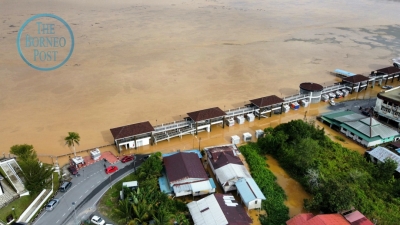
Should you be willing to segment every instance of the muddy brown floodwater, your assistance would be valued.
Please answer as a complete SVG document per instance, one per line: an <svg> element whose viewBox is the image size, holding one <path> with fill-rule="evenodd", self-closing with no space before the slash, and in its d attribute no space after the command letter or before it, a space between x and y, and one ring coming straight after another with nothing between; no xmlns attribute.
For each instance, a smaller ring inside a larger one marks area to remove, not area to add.
<svg viewBox="0 0 400 225"><path fill-rule="evenodd" d="M299 92L299 83L312 81L325 86L339 80L328 73L338 68L362 74L391 65L389 60L400 55L398 12L400 2L380 0L331 1L249 0L238 1L226 0L170 0L166 1L118 0L111 1L81 0L56 1L42 0L24 0L14 1L0 0L0 150L0 154L7 154L12 145L25 143L32 144L42 160L48 163L57 161L61 164L67 163L68 157L50 158L72 152L62 141L69 131L78 132L82 138L77 150L85 150L114 143L109 128L145 121L154 125L178 120L189 112L217 106L223 109L236 108L244 105L251 99L274 94L282 98ZM57 70L45 72L32 69L19 56L16 45L17 30L31 16L40 13L51 13L63 18L71 27L75 37L75 48L72 56L66 64ZM159 143L154 146L144 146L136 150L125 150L124 154L174 151L228 143L231 135L237 135L296 119L303 119L305 110L309 120L327 109L327 103L319 103L282 115L274 115L270 118L225 128L214 126L211 133L202 132L197 136L186 136ZM347 98L369 98L369 93L351 95ZM100 150L116 152L114 147L110 146Z"/></svg>
<svg viewBox="0 0 400 225"><path fill-rule="evenodd" d="M284 190L287 196L287 201L286 199L285 204L289 209L289 216L291 217L296 215L300 213L307 212L303 208L303 200L312 198L303 188L299 183L288 175L285 170L281 168L277 160L271 156L267 154L267 163L271 171L277 178L277 182Z"/></svg>

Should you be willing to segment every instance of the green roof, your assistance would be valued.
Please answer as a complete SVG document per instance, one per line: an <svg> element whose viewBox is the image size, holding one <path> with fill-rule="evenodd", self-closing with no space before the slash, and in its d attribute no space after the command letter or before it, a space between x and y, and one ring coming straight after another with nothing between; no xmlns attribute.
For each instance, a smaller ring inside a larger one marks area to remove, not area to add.
<svg viewBox="0 0 400 225"><path fill-rule="evenodd" d="M334 119L338 117L354 114L354 112L350 111L336 111L332 112L321 114L322 118Z"/></svg>
<svg viewBox="0 0 400 225"><path fill-rule="evenodd" d="M364 140L366 140L368 142L372 142L378 140L382 139L381 138L380 136L376 136L371 138L362 133L347 125L343 123L343 124L339 125L342 127L351 132L355 134Z"/></svg>

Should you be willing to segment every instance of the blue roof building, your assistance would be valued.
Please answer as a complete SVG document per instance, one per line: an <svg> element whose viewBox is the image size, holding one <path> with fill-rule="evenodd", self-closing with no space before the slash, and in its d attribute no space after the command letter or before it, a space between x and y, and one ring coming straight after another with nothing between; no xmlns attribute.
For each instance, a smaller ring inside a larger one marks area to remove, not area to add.
<svg viewBox="0 0 400 225"><path fill-rule="evenodd" d="M196 153L199 157L201 160L202 156L201 152L197 149L192 149L194 150L187 150L181 151L179 150L175 152L168 153L162 154L163 159L165 157L166 157L176 154L180 152L187 153Z"/></svg>
<svg viewBox="0 0 400 225"><path fill-rule="evenodd" d="M265 197L256 183L253 178L241 178L235 183L237 190L240 195L243 202L249 210L252 209L261 209L261 201L266 199Z"/></svg>

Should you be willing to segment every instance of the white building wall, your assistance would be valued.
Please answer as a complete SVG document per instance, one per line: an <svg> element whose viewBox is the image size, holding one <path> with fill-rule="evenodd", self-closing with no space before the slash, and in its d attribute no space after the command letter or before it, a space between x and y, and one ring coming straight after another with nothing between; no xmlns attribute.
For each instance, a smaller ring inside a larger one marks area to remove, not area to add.
<svg viewBox="0 0 400 225"><path fill-rule="evenodd" d="M137 146L138 147L148 145L150 144L150 141L151 137L147 137L145 138L138 139L136 140ZM135 148L135 141L134 140L127 142L123 142L118 145L120 146L125 146L127 148Z"/></svg>
<svg viewBox="0 0 400 225"><path fill-rule="evenodd" d="M252 209L257 209L261 208L261 201L263 200L259 199L255 199L255 200L248 202L250 203L246 206L249 210Z"/></svg>

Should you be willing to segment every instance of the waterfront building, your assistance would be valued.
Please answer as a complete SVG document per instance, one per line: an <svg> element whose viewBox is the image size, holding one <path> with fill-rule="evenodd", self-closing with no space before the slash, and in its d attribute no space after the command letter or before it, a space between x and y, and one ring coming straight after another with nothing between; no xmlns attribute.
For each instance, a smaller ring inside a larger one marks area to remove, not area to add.
<svg viewBox="0 0 400 225"><path fill-rule="evenodd" d="M188 195L196 196L205 194L214 193L216 188L212 178L208 178L207 174L201 162L197 153L193 152L178 152L178 153L167 156L163 158L166 173L166 177L169 185L169 189L173 191L174 195L177 197Z"/></svg>
<svg viewBox="0 0 400 225"><path fill-rule="evenodd" d="M323 89L323 86L319 84L310 82L305 82L300 84L300 94L309 95L310 101L312 103L317 103L321 101L321 97Z"/></svg>
<svg viewBox="0 0 400 225"><path fill-rule="evenodd" d="M371 117L367 117L352 111L335 111L327 113L321 115L322 121L328 123L330 127L339 130L339 131L360 144L367 147L374 146L384 143L393 141L398 139L400 135L397 131L379 122Z"/></svg>
<svg viewBox="0 0 400 225"><path fill-rule="evenodd" d="M386 121L387 123L391 123L397 126L398 127L400 127L400 87L398 87L378 93L377 98L374 109L375 114L378 116L378 119L382 119Z"/></svg>
<svg viewBox="0 0 400 225"><path fill-rule="evenodd" d="M217 194L210 195L200 200L191 202L187 204L187 206L193 219L195 225L248 225L252 224L252 220L246 212L244 208L238 203L237 203L233 195L227 194L221 194L217 193Z"/></svg>

